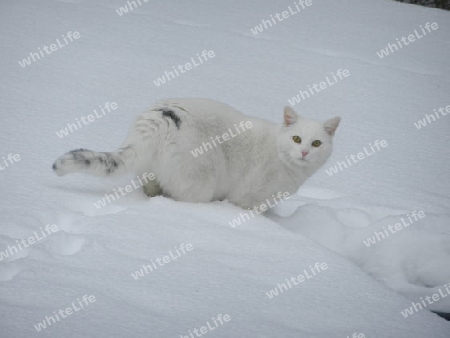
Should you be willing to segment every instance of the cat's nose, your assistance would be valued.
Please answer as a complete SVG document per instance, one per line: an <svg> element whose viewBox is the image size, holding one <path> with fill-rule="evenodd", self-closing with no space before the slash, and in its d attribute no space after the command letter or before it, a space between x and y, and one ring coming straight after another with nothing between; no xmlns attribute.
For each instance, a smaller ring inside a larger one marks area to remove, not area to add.
<svg viewBox="0 0 450 338"><path fill-rule="evenodd" d="M304 158L307 154L308 156L308 152L306 151L302 151L302 155Z"/></svg>

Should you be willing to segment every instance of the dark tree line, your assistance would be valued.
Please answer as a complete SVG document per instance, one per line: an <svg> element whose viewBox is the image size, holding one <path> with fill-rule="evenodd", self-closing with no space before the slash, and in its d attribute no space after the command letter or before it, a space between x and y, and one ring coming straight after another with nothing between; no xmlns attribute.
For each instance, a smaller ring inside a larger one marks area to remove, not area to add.
<svg viewBox="0 0 450 338"><path fill-rule="evenodd" d="M420 5L428 7L450 10L450 0L395 0L397 1L407 3Z"/></svg>

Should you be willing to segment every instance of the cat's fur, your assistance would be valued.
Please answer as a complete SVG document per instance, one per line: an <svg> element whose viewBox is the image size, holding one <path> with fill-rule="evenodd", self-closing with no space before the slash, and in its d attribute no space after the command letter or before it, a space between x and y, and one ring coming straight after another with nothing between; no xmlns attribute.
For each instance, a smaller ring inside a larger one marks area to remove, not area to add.
<svg viewBox="0 0 450 338"><path fill-rule="evenodd" d="M139 175L146 173L154 173L157 178L143 187L148 196L163 194L179 201L194 202L207 202L225 199L236 205L246 208L253 208L280 192L295 193L303 182L325 163L331 153L333 136L341 120L338 116L323 123L302 118L289 107L284 108L284 122L280 125L257 118L244 115L228 105L209 99L168 99L158 103L150 110L140 115L122 147L112 153L98 152L82 149L71 151L59 157L53 165L53 169L58 175L79 172L100 176L117 175L132 171ZM242 123L250 120L252 127L221 143L196 157L193 154L194 149L201 147L203 142L212 142L211 138L225 134L230 128L236 135L236 127ZM312 147L311 142L319 140L323 143L318 147ZM295 135L301 136L301 143L297 143L292 140ZM301 151L310 153L303 157Z"/></svg>

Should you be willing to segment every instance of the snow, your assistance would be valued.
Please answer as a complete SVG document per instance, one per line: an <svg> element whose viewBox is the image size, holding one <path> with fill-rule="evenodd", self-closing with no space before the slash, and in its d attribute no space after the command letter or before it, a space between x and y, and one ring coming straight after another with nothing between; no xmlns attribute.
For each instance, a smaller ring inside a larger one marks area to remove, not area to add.
<svg viewBox="0 0 450 338"><path fill-rule="evenodd" d="M187 336L208 323L215 329L204 334L213 337L351 337L355 333L371 337L448 337L449 323L427 310L450 312L450 298L443 298L405 318L401 313L413 303L444 290L450 281L449 190L449 118L445 116L419 129L413 124L447 104L450 69L448 64L450 23L449 12L387 1L314 1L311 6L254 36L250 29L292 6L294 2L246 1L146 2L120 17L116 11L126 1L26 1L2 3L0 45L5 46L0 66L3 76L0 157L19 154L21 158L0 171L2 201L1 210L0 252L49 224L56 224L58 231L0 261L1 337L174 337ZM233 228L229 224L242 210L226 202L205 204L180 203L161 197L147 199L139 189L98 210L93 204L113 189L130 183L133 175L109 180L77 175L58 178L50 167L60 154L77 147L109 151L119 146L136 116L162 97L208 97L223 101L250 115L281 122L282 109L295 94L340 69L348 69L351 76L293 106L301 115L321 120L340 114L342 121L335 138L335 150L328 163L293 196L266 216L257 216ZM381 59L375 53L427 23L438 22L439 29ZM178 64L183 64L204 51L214 51L215 57L158 87L152 82ZM118 108L61 139L55 133L108 102L117 102ZM81 37L23 68L18 62L69 32L78 31ZM363 241L415 211L423 211L426 216L367 248ZM357 154L377 140L386 140L388 146L331 176L325 171L352 154ZM81 300L84 295L96 297L94 302L38 332L34 327L48 316ZM307 272L317 263L326 263L327 269L270 299L267 294L287 279ZM192 244L192 249L136 280L132 274L183 245ZM217 322L219 314L231 316L228 322Z"/></svg>

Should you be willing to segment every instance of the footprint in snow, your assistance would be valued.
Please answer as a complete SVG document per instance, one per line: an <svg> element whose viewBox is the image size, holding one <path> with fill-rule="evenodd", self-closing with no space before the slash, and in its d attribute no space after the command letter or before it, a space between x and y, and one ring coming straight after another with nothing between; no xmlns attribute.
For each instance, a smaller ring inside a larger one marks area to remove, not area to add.
<svg viewBox="0 0 450 338"><path fill-rule="evenodd" d="M47 251L53 254L60 255L73 255L79 252L82 248L86 240L83 236L79 235L69 234L64 231L61 231L55 234L54 234L52 238L48 240L45 244Z"/></svg>
<svg viewBox="0 0 450 338"><path fill-rule="evenodd" d="M0 264L0 281L7 281L12 280L14 276L15 276L20 272L20 268L15 264L14 263L12 264Z"/></svg>
<svg viewBox="0 0 450 338"><path fill-rule="evenodd" d="M74 223L79 215L73 215L73 211L66 211L65 213L59 212L54 216L52 222L58 227L58 231L54 232L45 239L44 245L45 251L58 255L73 255L79 252L86 241L84 235L74 234Z"/></svg>
<svg viewBox="0 0 450 338"><path fill-rule="evenodd" d="M24 258L28 256L30 251L30 246L28 247L21 246L19 247L16 241L21 239L13 239L5 236L1 236L0 241L0 263L5 261L5 263L14 261L20 258Z"/></svg>

